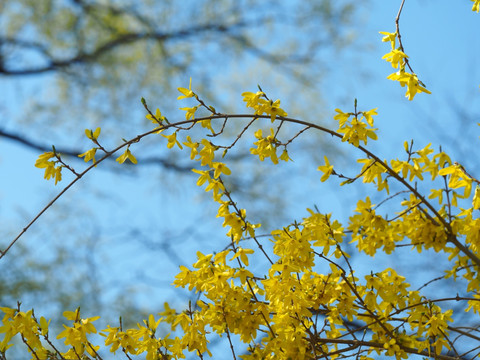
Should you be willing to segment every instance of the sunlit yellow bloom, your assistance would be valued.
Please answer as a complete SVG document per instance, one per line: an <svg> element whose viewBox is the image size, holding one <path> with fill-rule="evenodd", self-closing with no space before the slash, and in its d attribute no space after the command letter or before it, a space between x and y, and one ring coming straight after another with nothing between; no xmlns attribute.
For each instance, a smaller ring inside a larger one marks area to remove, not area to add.
<svg viewBox="0 0 480 360"><path fill-rule="evenodd" d="M74 321L78 321L79 319L79 313L80 309L78 307L76 310L72 312L73 311L67 311L63 312L63 316L68 320Z"/></svg>
<svg viewBox="0 0 480 360"><path fill-rule="evenodd" d="M270 128L270 135L264 138L262 133L262 129L260 129L255 132L255 137L259 140L253 144L258 147L250 149L250 153L254 155L258 155L260 160L264 161L265 158L270 157L272 162L275 164L278 164L278 158L276 153L278 141L275 137L275 132L273 128Z"/></svg>
<svg viewBox="0 0 480 360"><path fill-rule="evenodd" d="M337 108L337 109L334 110L338 113L334 117L335 120L339 121L339 127L343 127L346 122L347 122L349 118L352 114L348 113L345 113L341 110Z"/></svg>
<svg viewBox="0 0 480 360"><path fill-rule="evenodd" d="M281 160L286 161L284 162L292 161L292 159L290 158L286 149L285 148L279 158Z"/></svg>
<svg viewBox="0 0 480 360"><path fill-rule="evenodd" d="M341 126L337 131L344 134L342 141L347 141L351 144L358 147L360 141L363 141L366 146L369 137L374 140L378 139L375 131L378 129L371 128L367 128L367 124L360 120L355 117L349 122L345 123L343 127Z"/></svg>
<svg viewBox="0 0 480 360"><path fill-rule="evenodd" d="M39 156L35 164L36 167L40 168L44 168L48 165L46 165L51 158L55 156L56 155L52 152L46 152L40 155Z"/></svg>
<svg viewBox="0 0 480 360"><path fill-rule="evenodd" d="M212 190L213 195L213 199L218 202L221 198L222 197L225 190L224 186L222 182L216 179L210 179L208 184L205 189L206 193Z"/></svg>
<svg viewBox="0 0 480 360"><path fill-rule="evenodd" d="M123 164L127 159L130 160L133 164L137 164L137 160L134 156L130 151L128 147L125 152L115 160L121 164Z"/></svg>
<svg viewBox="0 0 480 360"><path fill-rule="evenodd" d="M463 188L464 190L463 196L454 192L452 202L457 198L467 198L470 196L472 188L472 180L464 171L462 166L456 163L455 164L445 168L439 170L438 174L442 176L450 175L448 184L450 188L455 189Z"/></svg>
<svg viewBox="0 0 480 360"><path fill-rule="evenodd" d="M201 164L202 166L207 165L211 166L213 160L215 156L215 150L217 150L217 147L213 145L209 140L204 139L200 142L203 146L203 148L199 151L199 155L201 159Z"/></svg>
<svg viewBox="0 0 480 360"><path fill-rule="evenodd" d="M255 106L259 103L259 99L265 95L263 92L259 91L255 93L251 92L244 92L242 93L243 99L243 101L247 103L246 106L249 107L255 108Z"/></svg>
<svg viewBox="0 0 480 360"><path fill-rule="evenodd" d="M409 100L413 100L415 95L420 92L424 92L428 94L432 93L419 83L420 82L415 74L411 74L403 71L398 71L398 72L390 74L387 78L391 80L399 81L402 87L407 85L407 89L406 96Z"/></svg>
<svg viewBox="0 0 480 360"><path fill-rule="evenodd" d="M380 34L385 35L382 39L382 42L390 42L392 50L393 49L395 49L396 45L396 39L397 33L381 32L379 32Z"/></svg>
<svg viewBox="0 0 480 360"><path fill-rule="evenodd" d="M101 130L101 129L99 126L93 133L93 131L89 129L85 129L85 133L88 138L93 141L96 142L100 134Z"/></svg>
<svg viewBox="0 0 480 360"><path fill-rule="evenodd" d="M179 86L178 91L182 93L184 95L178 96L177 100L194 97L195 95L191 88L192 82L192 78L190 78L189 88L188 89L180 87Z"/></svg>
<svg viewBox="0 0 480 360"><path fill-rule="evenodd" d="M164 311L157 314L163 316L165 316L164 321L168 323L171 323L175 317L175 316L177 313L175 309L171 308L168 302L164 302ZM218 253L217 255L214 257L217 257Z"/></svg>
<svg viewBox="0 0 480 360"><path fill-rule="evenodd" d="M319 166L317 170L320 171L322 171L324 173L321 178L321 182L323 182L327 180L329 178L333 171L333 165L330 165L328 158L325 156L324 155L325 165L321 166Z"/></svg>
<svg viewBox="0 0 480 360"><path fill-rule="evenodd" d="M195 117L195 113L200 106L201 105L196 105L198 106L188 107L180 108L180 110L182 110L186 111L185 118L186 116L186 120L194 119Z"/></svg>
<svg viewBox="0 0 480 360"><path fill-rule="evenodd" d="M230 261L236 259L236 258L240 258L240 259L244 264L248 266L249 265L248 258L247 254L253 254L255 250L251 249L246 249L239 247L236 252L234 256L230 259Z"/></svg>
<svg viewBox="0 0 480 360"><path fill-rule="evenodd" d="M197 186L202 186L206 181L210 181L211 180L210 171L208 170L202 170L192 169L192 171L198 174L200 174L200 176L197 181Z"/></svg>
<svg viewBox="0 0 480 360"><path fill-rule="evenodd" d="M212 133L213 134L215 133L211 125L211 120L209 119L204 119L206 120L202 120L201 123L202 127L205 128L209 129Z"/></svg>
<svg viewBox="0 0 480 360"><path fill-rule="evenodd" d="M431 194L427 197L431 199L438 198L439 204L442 204L443 200L443 189L431 189Z"/></svg>
<svg viewBox="0 0 480 360"><path fill-rule="evenodd" d="M373 126L374 124L373 116L378 114L376 110L379 108L374 108L374 109L364 112L362 112L367 122L370 126Z"/></svg>
<svg viewBox="0 0 480 360"><path fill-rule="evenodd" d="M221 174L229 175L231 174L231 170L223 163L219 162L213 162L212 164L215 171L214 172L214 178L218 178Z"/></svg>
<svg viewBox="0 0 480 360"><path fill-rule="evenodd" d="M45 317L42 316L40 319L40 326L42 335L44 335L48 334L48 328L51 321L51 320L46 321Z"/></svg>
<svg viewBox="0 0 480 360"><path fill-rule="evenodd" d="M162 116L161 111L157 108L154 116L150 115L152 114L148 114L147 113L146 118L156 125L160 124L166 119L164 118L166 117Z"/></svg>
<svg viewBox="0 0 480 360"><path fill-rule="evenodd" d="M198 151L199 143L195 142L196 143L192 142L191 138L188 134L186 142L183 142L183 144L191 149L190 158L192 160L198 155Z"/></svg>
<svg viewBox="0 0 480 360"><path fill-rule="evenodd" d="M480 187L477 185L475 189L473 200L473 204L472 205L473 209L477 210L480 209Z"/></svg>
<svg viewBox="0 0 480 360"><path fill-rule="evenodd" d="M261 114L266 113L266 114L271 116L271 121L272 123L275 119L277 115L278 116L285 117L289 115L281 108L280 107L280 100L270 101L263 99L259 99L259 103L260 105L257 109L256 107L256 112L257 114Z"/></svg>
<svg viewBox="0 0 480 360"><path fill-rule="evenodd" d="M183 149L182 145L180 143L177 139L177 132L175 132L170 135L161 135L164 137L168 140L167 147L167 148L171 149L172 148L176 145L181 149Z"/></svg>
<svg viewBox="0 0 480 360"><path fill-rule="evenodd" d="M404 59L409 57L406 54L399 50L395 49L392 50L392 51L384 55L382 58L391 63L392 67L397 68L404 63Z"/></svg>
<svg viewBox="0 0 480 360"><path fill-rule="evenodd" d="M478 13L480 10L480 0L470 0L474 2L474 3L472 7L472 11L474 11Z"/></svg>
<svg viewBox="0 0 480 360"><path fill-rule="evenodd" d="M206 264L210 264L213 254L209 254L205 255L201 252L199 251L196 253L198 261L192 265L193 267L198 269L203 267Z"/></svg>
<svg viewBox="0 0 480 360"><path fill-rule="evenodd" d="M94 165L96 161L95 156L97 149L98 148L93 148L89 150L82 154L78 155L78 157L84 157L84 161L87 162L91 160L93 160Z"/></svg>
<svg viewBox="0 0 480 360"><path fill-rule="evenodd" d="M40 168L45 168L44 179L48 180L54 177L55 181L55 185L62 180L62 175L61 170L62 172L63 165L56 166L57 161L49 160L50 159L56 157L55 152L47 152L40 155L38 159L36 160L35 167Z"/></svg>

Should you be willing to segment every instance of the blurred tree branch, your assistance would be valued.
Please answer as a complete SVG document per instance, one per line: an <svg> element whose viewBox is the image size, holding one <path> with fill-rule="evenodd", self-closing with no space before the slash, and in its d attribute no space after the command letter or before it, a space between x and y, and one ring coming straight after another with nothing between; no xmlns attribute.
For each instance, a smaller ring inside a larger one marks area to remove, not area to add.
<svg viewBox="0 0 480 360"><path fill-rule="evenodd" d="M185 40L190 37L194 37L204 32L208 32L227 33L239 27L245 26L245 23L241 22L229 25L223 24L207 24L193 27L173 32L144 32L120 34L115 38L100 45L90 52L83 52L82 49L75 55L65 59L59 59L52 56L46 47L42 44L17 38L10 38L0 37L0 44L11 45L26 50L32 50L37 52L46 58L47 65L43 66L21 68L17 69L13 68L9 69L4 63L0 65L0 74L8 76L16 76L35 75L41 73L61 70L75 64L82 64L91 63L97 61L99 57L119 47L139 41L154 40L159 42L163 42L168 40L181 39ZM265 58L273 60L275 57L271 55ZM5 55L1 56L5 59Z"/></svg>
<svg viewBox="0 0 480 360"><path fill-rule="evenodd" d="M191 166L182 166L176 161L161 157L150 156L143 158L139 157L139 165L158 165L164 168L178 172L191 172ZM8 132L0 129L0 136L26 146L29 148L45 152L52 151L51 147L44 145L20 135ZM56 151L60 154L70 156L83 162L83 159L78 158L78 155L82 153L85 150L63 147L56 147ZM109 157L108 161L115 162L115 159Z"/></svg>

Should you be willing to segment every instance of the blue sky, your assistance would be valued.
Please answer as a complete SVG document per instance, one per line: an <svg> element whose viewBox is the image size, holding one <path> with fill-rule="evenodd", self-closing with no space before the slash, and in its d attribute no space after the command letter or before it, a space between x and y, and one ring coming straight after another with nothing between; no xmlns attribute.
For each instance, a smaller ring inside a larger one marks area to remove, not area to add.
<svg viewBox="0 0 480 360"><path fill-rule="evenodd" d="M403 148L403 142L414 138L420 148L432 141L435 148L440 145L458 161L468 164L472 172L480 175L477 151L480 132L476 123L480 121L480 36L480 14L471 12L471 2L464 0L454 2L445 0L406 1L400 23L403 42L413 68L432 94L418 94L412 103L404 97L405 89L385 77L395 70L381 58L389 49L389 43L382 43L379 31L395 31L394 21L400 1L372 0L357 21L363 24L358 37L361 44L340 55L331 54L331 71L320 85L327 107L324 112L332 117L335 107L351 112L354 98L358 99L360 109L367 110L378 107L376 122L381 139L371 146L384 158L395 157ZM83 224L86 236L99 239L97 261L99 276L107 283L120 282L126 286L135 286L138 291L138 300L146 309L177 298L180 293L164 286L172 280L177 267L177 259L161 258L147 247L141 249L129 238L146 236L150 240L162 237L171 238L172 246L182 246L181 259L187 266L194 261L197 247L208 253L224 246L221 238L225 231L215 217L215 207L204 203L199 195L204 190L195 188L196 176L188 177L177 184L174 176L151 166L138 169L136 176L98 169L87 176L32 228L44 236L49 231L41 226L55 222L61 209L69 209L85 189L95 189L87 196L88 201L69 212L67 217ZM19 230L67 183L56 185L43 179L42 172L33 166L39 153L0 138L0 233L3 239L13 238L15 228ZM291 184L292 193L298 192L298 200L287 213L294 220L306 215L305 207L312 207L312 193L303 193L303 183L313 188L313 198L322 198L321 210L343 215L342 207L350 198L330 187L316 188L320 177L312 166L302 184ZM0 110L7 114L15 113L22 100L12 98L13 88L20 86L0 78L0 90L5 96L0 102ZM257 83L274 90L288 112L288 106L295 103L296 98L282 98L288 92L266 78L258 77L245 90L254 91ZM49 242L38 242L43 238L32 231L19 240L44 256L48 254ZM55 236L70 231L64 218L57 221ZM228 76L220 72L216 76L219 92L228 82ZM175 194L174 198L158 190L162 181L169 182L168 192ZM32 87L41 86L39 78L31 83L22 80L21 86ZM143 230L143 234L128 232L132 224ZM171 232L171 224L178 224L179 231ZM185 82L177 86L187 86L189 75L185 74ZM298 171L303 167L301 163L291 166ZM239 108L243 107L239 92L237 99ZM138 99L134 99L131 106L140 106ZM454 110L456 106L463 111L463 115ZM102 188L113 189L107 195ZM366 261L366 270L374 266ZM63 241L56 237L48 241ZM302 98L301 90L296 97Z"/></svg>

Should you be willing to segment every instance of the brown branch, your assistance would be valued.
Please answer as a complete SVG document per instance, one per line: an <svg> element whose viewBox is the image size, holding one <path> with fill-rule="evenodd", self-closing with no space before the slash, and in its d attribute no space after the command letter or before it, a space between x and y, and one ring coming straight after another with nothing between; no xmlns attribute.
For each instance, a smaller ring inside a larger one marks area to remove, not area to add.
<svg viewBox="0 0 480 360"><path fill-rule="evenodd" d="M396 30L397 36L399 43L399 47L401 51L405 53L405 52L401 38L400 30L399 26L399 22L400 18L403 8L405 1L406 0L402 0L400 7L395 20ZM408 67L412 73L414 73L413 69L411 67L407 58L404 58L405 63Z"/></svg>
<svg viewBox="0 0 480 360"><path fill-rule="evenodd" d="M178 172L190 172L192 166L183 166L174 161L168 160L170 159L156 156L150 156L148 157L137 157L138 165L158 165L164 168ZM0 129L0 137L2 137L23 145L31 149L46 152L52 151L51 147L32 140L22 135L13 133ZM56 147L56 153L63 155L71 156L74 159L83 163L83 159L77 156L82 153L86 150L84 149L78 149L62 147ZM108 161L115 161L109 158Z"/></svg>
<svg viewBox="0 0 480 360"><path fill-rule="evenodd" d="M61 59L50 58L47 65L21 69L8 69L4 66L0 68L0 74L7 76L21 76L32 75L64 69L73 65L91 63L101 56L121 46L128 45L134 42L152 40L162 42L172 40L185 39L197 36L202 33L213 32L226 33L236 28L247 26L245 22L242 21L234 24L209 24L199 25L173 32L163 32L159 31L149 32L135 32L118 35L115 39L105 42L90 52L86 52L80 51L75 55L69 58ZM14 38L0 38L0 43L19 44L25 48L32 48L40 51L45 55L47 55L44 45L33 42Z"/></svg>
<svg viewBox="0 0 480 360"><path fill-rule="evenodd" d="M451 226L440 214L431 203L427 201L423 195L415 188L393 170L390 166L364 147L359 145L357 148L369 157L375 160L381 166L385 169L385 172L394 178L404 186L424 204L433 213L435 217L443 226L449 241L453 243L456 247L468 257L480 268L480 259L458 240L454 234ZM0 259L6 254L11 247L46 210L51 206L71 187L84 175L97 165L107 159L117 151L124 147L140 141L144 137L159 131L158 127L155 129L140 135L121 145L116 148L102 157L96 164L89 167L77 177L48 204L22 231L9 245L6 250L3 250L0 255ZM186 124L193 124L205 120L209 120L230 118L250 118L254 117L258 119L271 119L269 115L236 114L230 115L224 114L208 116L191 120L186 120L171 124L165 124L161 129L167 129L171 127L177 127ZM329 134L342 140L343 135L322 126L298 119L277 116L277 120L303 125Z"/></svg>
<svg viewBox="0 0 480 360"><path fill-rule="evenodd" d="M318 338L317 341L324 344L334 343L335 344L339 344L350 345L350 351L361 346L366 346L374 348L384 349L384 343L375 342L371 341L359 340L330 339L326 338ZM418 349L402 346L401 345L402 350L410 354L420 355L425 356L429 358L433 356L426 350L419 351ZM434 355L435 359L442 360L457 360L460 358L452 356L443 355Z"/></svg>

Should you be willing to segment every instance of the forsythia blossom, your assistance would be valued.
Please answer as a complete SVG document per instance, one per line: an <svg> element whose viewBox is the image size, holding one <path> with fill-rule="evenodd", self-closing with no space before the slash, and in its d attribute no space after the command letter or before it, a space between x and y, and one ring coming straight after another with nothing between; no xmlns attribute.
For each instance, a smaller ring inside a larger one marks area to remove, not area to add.
<svg viewBox="0 0 480 360"><path fill-rule="evenodd" d="M406 97L412 101L415 95L420 92L431 94L419 80L416 74L407 72L406 69L408 60L408 56L404 53L403 48L395 48L396 44L397 33L381 32L379 34L385 35L382 39L383 42L390 42L391 46L391 51L383 56L382 58L391 63L392 67L399 70L395 73L390 74L387 78L395 81L399 81L401 86L403 87L407 85Z"/></svg>
<svg viewBox="0 0 480 360"><path fill-rule="evenodd" d="M100 134L101 130L101 128L99 127L94 131L93 131L89 129L85 129L85 133L87 137L88 138L96 143L97 140Z"/></svg>
<svg viewBox="0 0 480 360"><path fill-rule="evenodd" d="M339 127L337 131L342 134L344 134L342 141L347 141L355 146L359 146L359 142L363 141L366 146L368 138L376 140L377 136L375 132L378 129L372 128L368 128L367 125L372 126L374 122L373 119L373 115L377 115L376 108L359 114L365 115L360 118L352 113L345 113L339 109L334 110L338 113L333 118L339 122Z"/></svg>
<svg viewBox="0 0 480 360"><path fill-rule="evenodd" d="M413 100L414 96L418 93L423 92L428 94L432 93L423 86L422 86L418 78L415 74L411 74L404 71L399 70L398 72L390 74L387 78L393 80L399 81L401 86L403 87L407 84L407 89L406 96L409 100Z"/></svg>
<svg viewBox="0 0 480 360"><path fill-rule="evenodd" d="M275 101L264 99L265 94L260 91L256 93L248 92L242 93L243 101L247 103L246 106L254 109L256 115L260 115L264 114L270 115L272 123L277 116L285 117L289 115L280 107L280 100L275 100Z"/></svg>
<svg viewBox="0 0 480 360"><path fill-rule="evenodd" d="M472 11L474 11L478 13L480 10L480 0L470 0L475 3L473 4L472 8Z"/></svg>
<svg viewBox="0 0 480 360"><path fill-rule="evenodd" d="M333 165L330 165L328 158L325 156L324 155L325 165L321 166L319 166L317 170L323 172L323 174L321 178L321 182L323 182L327 180L333 172Z"/></svg>
<svg viewBox="0 0 480 360"><path fill-rule="evenodd" d="M147 114L146 117L149 120L154 124L157 125L161 124L165 119L165 118L161 113L161 111L157 108L155 113L153 117L151 114Z"/></svg>
<svg viewBox="0 0 480 360"><path fill-rule="evenodd" d="M380 33L380 34L385 35L382 39L383 42L390 42L392 50L395 49L396 45L396 41L397 33L381 32Z"/></svg>
<svg viewBox="0 0 480 360"><path fill-rule="evenodd" d="M84 161L87 162L91 160L92 160L95 165L96 160L95 157L95 156L97 149L98 148L93 148L89 150L82 154L78 155L78 157L84 157Z"/></svg>
<svg viewBox="0 0 480 360"><path fill-rule="evenodd" d="M35 167L40 168L44 168L45 170L44 178L47 180L54 178L55 180L55 186L62 179L62 175L61 170L62 172L63 165L55 166L59 162L54 160L49 159L56 158L56 154L53 152L47 152L40 155L35 164Z"/></svg>
<svg viewBox="0 0 480 360"><path fill-rule="evenodd" d="M127 148L124 153L115 160L121 164L123 164L127 159L134 164L137 164L137 160L135 157L128 148Z"/></svg>
<svg viewBox="0 0 480 360"><path fill-rule="evenodd" d="M177 100L194 97L195 95L191 88L192 83L192 79L190 78L189 88L188 89L180 87L179 86L178 91L182 93L184 95L178 96Z"/></svg>

